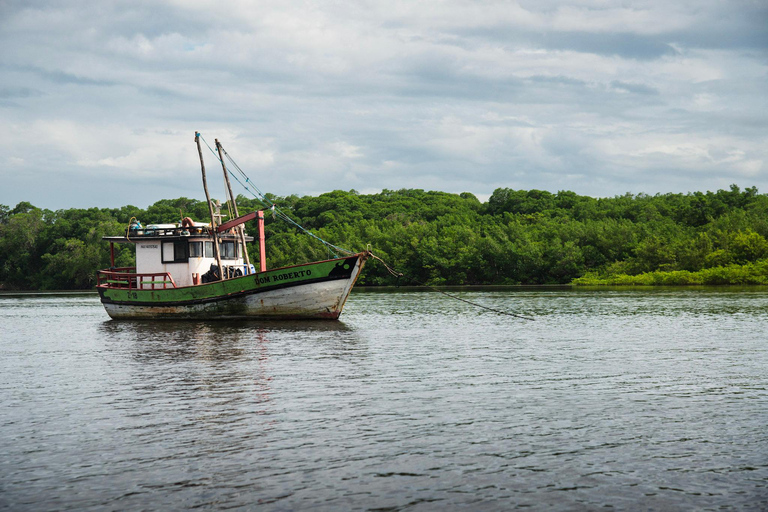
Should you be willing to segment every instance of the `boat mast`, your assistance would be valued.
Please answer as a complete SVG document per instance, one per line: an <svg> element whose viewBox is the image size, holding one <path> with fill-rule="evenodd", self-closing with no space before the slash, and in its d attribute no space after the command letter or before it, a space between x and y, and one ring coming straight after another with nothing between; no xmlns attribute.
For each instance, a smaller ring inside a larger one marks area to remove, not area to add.
<svg viewBox="0 0 768 512"><path fill-rule="evenodd" d="M200 159L202 174L202 179L210 216L211 222L211 233L213 236L213 247L215 256L219 270L220 281L225 279L225 273L221 263L219 247L218 232L217 234L213 208L210 198L207 185L206 174L202 152L199 140L200 136L199 132L195 132L195 139Z"/></svg>
<svg viewBox="0 0 768 512"><path fill-rule="evenodd" d="M224 159L222 153L222 147L217 138L215 139L215 143L221 163L228 192L232 202L235 218L239 217L239 214L235 198L233 194ZM242 224L236 227L239 237L246 265L250 266L249 256L247 250L243 225Z"/></svg>

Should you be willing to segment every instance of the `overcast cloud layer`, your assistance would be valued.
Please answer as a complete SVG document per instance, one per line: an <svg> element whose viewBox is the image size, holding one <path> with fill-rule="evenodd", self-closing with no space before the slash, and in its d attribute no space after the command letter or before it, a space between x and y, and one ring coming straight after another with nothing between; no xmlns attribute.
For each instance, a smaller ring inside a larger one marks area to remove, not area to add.
<svg viewBox="0 0 768 512"><path fill-rule="evenodd" d="M203 197L194 133L198 129L210 143L217 138L262 190L280 194L316 194L340 188L368 193L388 189L413 188L474 193L484 200L496 188L571 190L590 196L720 189L735 183L768 192L768 3L762 1L685 0L609 1L428 2L366 1L349 2L169 0L165 1L0 1L0 203L12 206L23 199L46 208L135 205L144 207L161 198ZM207 169L221 171L206 149ZM220 180L212 184L213 196L223 196Z"/></svg>

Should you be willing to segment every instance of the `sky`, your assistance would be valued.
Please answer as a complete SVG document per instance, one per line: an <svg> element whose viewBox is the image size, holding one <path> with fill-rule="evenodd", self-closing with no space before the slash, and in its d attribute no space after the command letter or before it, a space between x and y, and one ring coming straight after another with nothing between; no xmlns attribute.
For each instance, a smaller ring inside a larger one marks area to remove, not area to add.
<svg viewBox="0 0 768 512"><path fill-rule="evenodd" d="M173 0L158 1L0 0L0 204L12 206L23 200L48 209L92 207L147 206L162 198L204 198L194 133L198 130L211 146L216 138L261 191L282 195L316 195L336 189L367 193L406 188L473 193L484 202L496 188L566 190L595 197L727 189L733 183L768 193L768 0L521 1L271 1ZM203 145L212 196L224 197L220 164ZM235 193L249 194L234 183Z"/></svg>

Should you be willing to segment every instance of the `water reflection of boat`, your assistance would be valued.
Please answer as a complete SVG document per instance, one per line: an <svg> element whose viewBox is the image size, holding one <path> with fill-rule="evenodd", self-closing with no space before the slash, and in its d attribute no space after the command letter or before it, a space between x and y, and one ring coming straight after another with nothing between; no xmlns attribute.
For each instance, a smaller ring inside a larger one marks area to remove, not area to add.
<svg viewBox="0 0 768 512"><path fill-rule="evenodd" d="M210 213L210 223L200 223L186 217L177 224L155 224L144 227L137 221L131 223L124 236L103 237L110 242L111 268L99 271L97 289L107 313L114 319L188 319L195 320L218 319L337 319L368 257L369 252L351 253L344 257L267 270L263 211L239 216L230 185L220 143L216 141L228 191L233 203L235 219L221 223L222 214L216 211L208 193L205 170L199 138L196 133L196 140L200 156L203 182ZM243 223L256 219L259 232L259 269L250 263L245 243L254 239L244 234ZM136 250L136 267L115 268L114 243L134 245Z"/></svg>

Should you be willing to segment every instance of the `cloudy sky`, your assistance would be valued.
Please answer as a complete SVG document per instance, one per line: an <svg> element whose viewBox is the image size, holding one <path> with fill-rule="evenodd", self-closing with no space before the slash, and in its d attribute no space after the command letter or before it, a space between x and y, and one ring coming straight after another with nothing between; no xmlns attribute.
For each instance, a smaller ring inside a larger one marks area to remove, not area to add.
<svg viewBox="0 0 768 512"><path fill-rule="evenodd" d="M364 193L407 188L473 193L484 200L497 188L571 190L590 196L718 190L734 183L768 192L768 4L765 0L517 1L275 1L168 0L162 1L0 0L0 203L12 206L24 199L45 208L134 205L144 207L161 198L203 197L194 132L199 130L210 144L217 138L260 189L280 195L355 189ZM219 179L220 165L206 149L207 170ZM223 197L220 179L210 184L214 196Z"/></svg>

